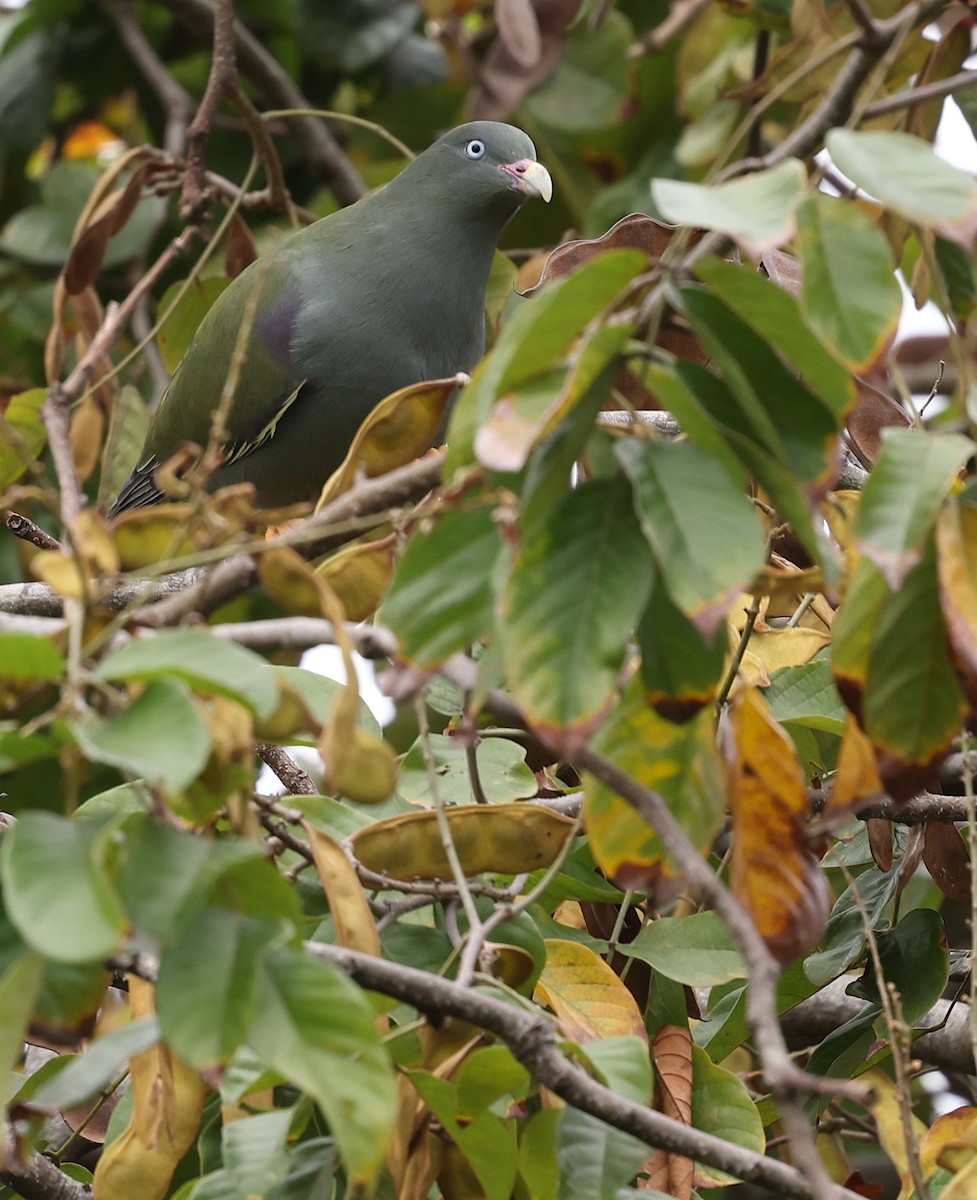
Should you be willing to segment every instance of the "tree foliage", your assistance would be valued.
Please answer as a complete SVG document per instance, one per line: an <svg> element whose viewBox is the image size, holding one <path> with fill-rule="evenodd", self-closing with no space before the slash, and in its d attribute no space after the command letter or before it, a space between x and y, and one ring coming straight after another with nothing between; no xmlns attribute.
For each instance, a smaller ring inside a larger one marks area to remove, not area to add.
<svg viewBox="0 0 977 1200"><path fill-rule="evenodd" d="M904 1198L973 1195L975 1106L936 1117L922 1078L940 1066L969 1098L973 1035L946 1000L969 986L977 828L969 734L977 701L977 520L971 341L977 182L932 149L946 95L974 119L970 12L935 1L711 5L699 0L422 0L237 0L34 0L0 16L0 489L9 534L0 544L0 770L10 816L0 838L0 1058L7 1115L0 1140L0 1188L24 1197L307 1200L345 1196L567 1200L637 1194L717 1196L739 1178L789 1198L879 1195L880 1157L858 1152L869 1128L896 1170ZM457 380L429 381L388 398L370 419L313 514L255 512L245 487L210 494L170 476L171 502L108 522L103 514L141 447L149 413L207 309L233 276L290 230L380 185L446 126L471 117L510 120L529 131L557 186L553 205L519 215L495 264L486 308L491 346L449 412L446 450L427 455ZM949 320L947 337L894 342L903 302L896 272ZM354 650L379 661L398 716L382 731L356 686ZM348 668L345 687L298 665L302 650L333 641Z"/></svg>

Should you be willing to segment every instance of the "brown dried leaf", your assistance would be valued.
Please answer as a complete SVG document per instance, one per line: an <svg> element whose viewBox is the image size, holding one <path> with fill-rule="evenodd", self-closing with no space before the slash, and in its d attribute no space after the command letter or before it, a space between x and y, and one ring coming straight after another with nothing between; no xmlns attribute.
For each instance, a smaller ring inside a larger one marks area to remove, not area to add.
<svg viewBox="0 0 977 1200"><path fill-rule="evenodd" d="M890 821L878 818L871 818L865 821L869 844L873 859L879 870L885 873L891 869L893 862L893 850L894 842L892 825Z"/></svg>
<svg viewBox="0 0 977 1200"><path fill-rule="evenodd" d="M495 16L501 41L520 67L529 69L539 62L542 50L540 27L531 0L495 0Z"/></svg>
<svg viewBox="0 0 977 1200"><path fill-rule="evenodd" d="M133 174L124 187L116 190L97 206L83 232L77 237L67 260L64 271L65 288L73 296L92 284L102 264L109 240L125 226L138 204L146 181L155 168L155 164L144 163Z"/></svg>
<svg viewBox="0 0 977 1200"><path fill-rule="evenodd" d="M873 463L878 456L881 446L881 431L889 427L908 428L911 422L904 409L895 400L856 375L856 403L847 420L848 432L856 448L868 462Z"/></svg>
<svg viewBox="0 0 977 1200"><path fill-rule="evenodd" d="M761 936L779 962L789 962L817 943L823 931L829 906L829 892L823 873L808 849L804 828L809 812L806 779L789 736L772 717L760 693L753 687L743 687L734 701L731 719L732 736L728 749L729 799L733 818L732 885L734 893L751 914Z"/></svg>
<svg viewBox="0 0 977 1200"><path fill-rule="evenodd" d="M652 1041L652 1056L655 1068L655 1109L689 1127L692 1122L692 1103L693 1077L691 1036L687 1027L671 1025L659 1027ZM694 1161L685 1157L657 1149L646 1161L644 1168L648 1175L646 1188L661 1191L679 1200L687 1200L691 1197L694 1179Z"/></svg>
<svg viewBox="0 0 977 1200"><path fill-rule="evenodd" d="M531 295L553 280L567 276L586 262L610 250L621 249L635 249L647 255L650 263L657 261L668 246L677 229L645 214L635 213L623 217L604 234L597 239L576 239L557 246L548 257L538 282L523 292L525 296Z"/></svg>
<svg viewBox="0 0 977 1200"><path fill-rule="evenodd" d="M922 859L931 876L944 895L951 900L969 904L971 892L970 856L968 848L961 834L953 824L941 822L929 822L925 825Z"/></svg>
<svg viewBox="0 0 977 1200"><path fill-rule="evenodd" d="M483 58L476 85L469 93L467 116L469 120L508 120L529 93L546 79L558 64L567 34L579 10L579 0L533 0L532 5L540 36L540 53L531 65L523 65L515 58L502 36L497 38Z"/></svg>

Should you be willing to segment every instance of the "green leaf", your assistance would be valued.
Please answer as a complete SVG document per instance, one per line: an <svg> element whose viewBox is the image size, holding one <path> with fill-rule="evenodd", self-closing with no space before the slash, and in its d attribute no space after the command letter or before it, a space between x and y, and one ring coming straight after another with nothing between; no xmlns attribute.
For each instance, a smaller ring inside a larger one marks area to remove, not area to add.
<svg viewBox="0 0 977 1200"><path fill-rule="evenodd" d="M724 233L736 240L751 257L757 257L765 249L782 244L792 236L794 227L794 209L803 195L807 180L805 168L798 159L789 158L770 169L756 172L744 178L712 186L665 179L653 179L651 185L652 199L665 219L684 226L704 228Z"/></svg>
<svg viewBox="0 0 977 1200"><path fill-rule="evenodd" d="M577 1109L569 1107L563 1110L557 1133L557 1157L559 1177L557 1200L615 1200L617 1189L631 1182L650 1151L645 1143Z"/></svg>
<svg viewBox="0 0 977 1200"><path fill-rule="evenodd" d="M93 715L71 727L74 736L85 755L94 761L113 765L175 792L180 791L197 776L206 764L210 750L210 733L183 686L165 679L156 679L119 715L109 718Z"/></svg>
<svg viewBox="0 0 977 1200"><path fill-rule="evenodd" d="M840 413L829 411L761 333L757 333L718 296L701 288L684 288L681 295L696 333L716 361L736 399L739 414L732 427L803 482L826 485L834 475L833 455L840 426Z"/></svg>
<svg viewBox="0 0 977 1200"><path fill-rule="evenodd" d="M47 432L41 418L41 409L46 399L46 388L34 388L11 397L0 410L0 491L4 490L22 476L31 464L38 459L47 442Z"/></svg>
<svg viewBox="0 0 977 1200"><path fill-rule="evenodd" d="M484 796L489 802L500 803L534 796L538 789L536 777L525 761L526 750L513 741L502 738L482 738L472 752L476 757L478 776ZM469 762L469 750L461 739L440 735L430 735L429 747L438 781L439 794L443 803L469 804L475 801ZM397 788L398 795L411 803L430 803L431 792L424 749L419 738L409 749L402 762Z"/></svg>
<svg viewBox="0 0 977 1200"><path fill-rule="evenodd" d="M798 246L803 264L801 303L810 326L854 372L866 370L879 356L898 326L902 308L902 294L895 276L888 241L875 222L853 204L820 193L807 197L797 208Z"/></svg>
<svg viewBox="0 0 977 1200"><path fill-rule="evenodd" d="M686 834L700 850L706 851L718 830L725 804L725 782L716 746L712 712L704 710L680 727L663 718L646 703L639 680L633 680L596 739L596 748L643 785L662 793ZM675 871L655 830L615 792L588 774L584 776L585 816L593 854L606 874L623 886L642 886L650 878Z"/></svg>
<svg viewBox="0 0 977 1200"><path fill-rule="evenodd" d="M637 635L641 653L641 675L646 701L662 716L671 721L681 722L688 719L713 699L719 681L724 671L727 646L723 631L718 631L710 642L676 605L665 589L662 571L656 571L652 593L638 626Z"/></svg>
<svg viewBox="0 0 977 1200"><path fill-rule="evenodd" d="M645 1105L650 1104L652 1089L652 1071L647 1045L644 1040L634 1036L610 1036L589 1041L582 1049L582 1053L595 1069L598 1075L610 1089L635 1103Z"/></svg>
<svg viewBox="0 0 977 1200"><path fill-rule="evenodd" d="M64 674L65 664L62 654L52 642L35 635L15 633L0 633L0 677L24 680L57 680Z"/></svg>
<svg viewBox="0 0 977 1200"><path fill-rule="evenodd" d="M879 955L886 981L894 985L899 992L904 1019L911 1027L937 1002L946 986L950 963L943 918L940 913L929 909L915 909L906 914L893 929L879 931L877 935ZM882 1007L872 963L868 963L862 977L848 988L849 993Z"/></svg>
<svg viewBox="0 0 977 1200"><path fill-rule="evenodd" d="M161 960L157 987L157 1009L165 1038L182 1058L204 1069L226 1064L245 1037L254 1012L258 953L265 946L282 937L279 923L247 917L211 906L198 914L184 929L180 938L165 951Z"/></svg>
<svg viewBox="0 0 977 1200"><path fill-rule="evenodd" d="M231 697L244 704L259 716L268 717L278 704L278 689L271 666L257 654L203 630L166 630L152 636L132 640L104 659L95 673L101 678L112 680L144 679L149 680L174 676L184 680L192 687Z"/></svg>
<svg viewBox="0 0 977 1200"><path fill-rule="evenodd" d="M479 365L455 406L447 438L449 447L444 476L449 480L457 470L475 461L473 446L477 430L486 423L498 397L519 389L561 363L575 340L594 317L610 305L647 264L646 255L634 250L614 250L594 257L568 277L555 281L537 294L521 302L514 316L504 327L491 353Z"/></svg>
<svg viewBox="0 0 977 1200"><path fill-rule="evenodd" d="M559 57L556 69L542 84L531 91L525 106L534 119L552 129L575 134L612 127L622 119L628 95L627 51L635 38L631 25L623 14L612 9L606 12L597 26L580 26L572 32Z"/></svg>
<svg viewBox="0 0 977 1200"><path fill-rule="evenodd" d="M967 706L948 653L946 629L940 604L933 538L929 538L923 559L910 571L898 592L888 601L875 627L868 664L868 676L863 708L864 729L880 752L880 776L895 799L907 799L926 786L960 728Z"/></svg>
<svg viewBox="0 0 977 1200"><path fill-rule="evenodd" d="M708 258L696 265L695 272L732 311L771 346L779 356L791 365L826 408L839 420L855 401L855 392L851 374L823 344L817 333L812 330L797 298L757 272L717 258Z"/></svg>
<svg viewBox="0 0 977 1200"><path fill-rule="evenodd" d="M831 649L831 665L838 689L848 707L857 714L861 712L867 678L869 658L878 621L891 593L882 573L869 559L863 557L859 561L849 582L845 598L833 621Z"/></svg>
<svg viewBox="0 0 977 1200"><path fill-rule="evenodd" d="M556 1155L558 1127L564 1110L549 1109L536 1112L524 1123L519 1143L519 1168L520 1174L534 1200L555 1200L560 1178Z"/></svg>
<svg viewBox="0 0 977 1200"><path fill-rule="evenodd" d="M289 1108L269 1111L225 1124L221 1132L222 1155L226 1170L242 1196L264 1196L285 1179L289 1169L288 1133L293 1114Z"/></svg>
<svg viewBox="0 0 977 1200"><path fill-rule="evenodd" d="M160 1041L159 1021L154 1017L146 1017L127 1023L96 1039L80 1054L71 1059L64 1068L42 1086L33 1098L36 1103L57 1108L69 1108L82 1104L122 1077L132 1056L147 1051Z"/></svg>
<svg viewBox="0 0 977 1200"><path fill-rule="evenodd" d="M275 678L288 684L298 692L310 712L322 723L327 721L336 697L344 685L332 679L307 669L276 664L270 664ZM382 731L379 723L367 705L361 699L357 720L358 727L378 734Z"/></svg>
<svg viewBox="0 0 977 1200"><path fill-rule="evenodd" d="M211 277L204 279L195 277L164 321L157 336L160 353L166 368L172 375L184 357L191 341L204 317L232 280L224 277ZM186 280L173 283L164 293L160 301L159 313L166 313L182 287L186 284Z"/></svg>
<svg viewBox="0 0 977 1200"><path fill-rule="evenodd" d="M871 866L843 891L834 904L822 942L822 948L808 956L804 963L804 973L811 982L819 987L835 978L861 958L865 947L866 912L868 926L875 928L883 911L899 887L899 870L884 873ZM853 892L856 888L861 901L860 907Z"/></svg>
<svg viewBox="0 0 977 1200"><path fill-rule="evenodd" d="M261 959L254 1017L248 1042L267 1063L307 1092L323 1110L351 1180L359 1185L373 1180L382 1166L398 1108L395 1081L387 1055L379 1046L372 1012L363 995L338 969L292 950L282 948L266 952Z"/></svg>
<svg viewBox="0 0 977 1200"><path fill-rule="evenodd" d="M517 548L514 564L504 589L499 633L507 675L516 697L534 723L566 750L586 738L600 719L616 685L628 639L651 591L652 569L647 545L635 516L629 487L621 480L595 480L579 487L555 504L547 520L539 522Z"/></svg>
<svg viewBox="0 0 977 1200"><path fill-rule="evenodd" d="M136 388L130 384L126 384L120 390L112 407L108 432L102 455L102 467L97 498L99 503L108 506L121 489L138 460L149 426L149 409Z"/></svg>
<svg viewBox="0 0 977 1200"><path fill-rule="evenodd" d="M662 581L676 604L706 636L713 636L733 596L741 592L761 568L765 559L765 538L755 510L742 488L729 478L713 457L689 442L658 442L633 438L617 442L615 452L634 488L635 508L643 531L654 554Z"/></svg>
<svg viewBox="0 0 977 1200"><path fill-rule="evenodd" d="M0 842L0 876L7 913L26 943L46 956L59 962L80 963L106 958L119 948L125 926L124 916L112 886L93 861L91 838L75 823L46 811L25 811Z"/></svg>
<svg viewBox="0 0 977 1200"><path fill-rule="evenodd" d="M696 1128L759 1155L765 1154L766 1142L760 1114L745 1085L735 1073L713 1063L705 1051L697 1046L692 1046L693 1078L692 1108L696 1118ZM697 1174L704 1173L713 1185L723 1185L735 1179L716 1168L697 1163Z"/></svg>
<svg viewBox="0 0 977 1200"><path fill-rule="evenodd" d="M771 677L770 686L764 690L764 696L773 716L782 724L794 724L839 735L843 733L846 721L846 711L832 677L830 661L820 656L813 661L777 670Z"/></svg>
<svg viewBox="0 0 977 1200"><path fill-rule="evenodd" d="M129 827L126 843L126 856L119 883L126 910L136 930L166 943L181 937L185 928L203 908L216 881L239 862L261 858L261 846L252 842L224 837L216 840L166 825L147 816Z"/></svg>
<svg viewBox="0 0 977 1200"><path fill-rule="evenodd" d="M457 1107L460 1115L471 1117L476 1116L503 1097L521 1101L528 1094L532 1081L529 1071L513 1056L511 1049L500 1044L478 1048L464 1060L457 1074Z"/></svg>
<svg viewBox="0 0 977 1200"><path fill-rule="evenodd" d="M954 483L961 468L977 448L971 439L958 434L921 433L914 430L887 429L882 431L882 450L863 491L854 530L860 549L880 568L893 591L899 588L907 573L920 559L924 542L932 530L940 505Z"/></svg>
<svg viewBox="0 0 977 1200"><path fill-rule="evenodd" d="M43 960L39 955L28 952L15 957L0 973L0 1102L5 1106L10 1096L14 1078L13 1073L23 1054L25 1036L43 980L44 966Z"/></svg>
<svg viewBox="0 0 977 1200"><path fill-rule="evenodd" d="M746 967L726 927L715 913L707 911L674 918L660 918L645 925L632 942L618 946L620 952L648 963L657 971L671 979L695 987L711 987L746 977Z"/></svg>
<svg viewBox="0 0 977 1200"><path fill-rule="evenodd" d="M971 174L951 165L938 155L928 143L913 135L897 131L857 131L835 128L826 135L826 146L836 166L857 185L887 208L911 221L927 226L964 220L977 206L977 184Z"/></svg>
<svg viewBox="0 0 977 1200"><path fill-rule="evenodd" d="M490 583L500 549L498 532L489 506L447 512L431 529L420 528L409 541L377 618L396 633L402 654L422 668L431 668L482 637L491 626L493 600Z"/></svg>

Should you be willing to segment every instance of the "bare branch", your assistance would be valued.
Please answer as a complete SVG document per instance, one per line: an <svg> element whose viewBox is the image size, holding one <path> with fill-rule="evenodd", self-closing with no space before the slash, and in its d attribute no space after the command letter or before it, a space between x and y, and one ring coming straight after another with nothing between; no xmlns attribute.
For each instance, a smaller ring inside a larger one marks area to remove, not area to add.
<svg viewBox="0 0 977 1200"><path fill-rule="evenodd" d="M537 1079L567 1103L641 1139L646 1144L697 1159L746 1180L761 1184L783 1197L812 1200L820 1194L833 1200L855 1200L854 1193L832 1183L824 1193L819 1193L801 1170L770 1158L750 1152L623 1098L598 1082L557 1048L555 1030L545 1018L435 975L331 945L307 941L306 949L312 954L341 968L360 986L396 998L425 1012L446 1014L475 1024L498 1036Z"/></svg>
<svg viewBox="0 0 977 1200"><path fill-rule="evenodd" d="M256 747L258 754L265 763L270 768L285 787L287 792L291 794L317 795L320 791L307 772L302 769L281 746L260 742Z"/></svg>

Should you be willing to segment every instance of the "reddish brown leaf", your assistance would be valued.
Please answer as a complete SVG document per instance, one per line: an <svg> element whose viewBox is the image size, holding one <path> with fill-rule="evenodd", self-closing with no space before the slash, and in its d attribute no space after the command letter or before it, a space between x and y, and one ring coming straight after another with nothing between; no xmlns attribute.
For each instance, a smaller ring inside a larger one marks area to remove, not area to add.
<svg viewBox="0 0 977 1200"><path fill-rule="evenodd" d="M881 446L881 433L884 428L893 427L905 428L910 426L911 422L905 411L895 400L856 375L856 403L847 420L848 432L856 448L868 462L875 462Z"/></svg>
<svg viewBox="0 0 977 1200"><path fill-rule="evenodd" d="M467 112L468 120L507 120L531 91L545 81L558 64L568 31L579 10L579 0L531 0L540 36L540 53L530 65L522 65L514 55L501 34L492 45L484 57L476 86L470 92Z"/></svg>
<svg viewBox="0 0 977 1200"><path fill-rule="evenodd" d="M693 1077L691 1036L687 1027L666 1025L659 1028L653 1038L652 1053L656 1076L654 1107L665 1115L686 1125L691 1125ZM657 1190L681 1200L690 1200L694 1178L694 1161L679 1155L656 1149L643 1166L648 1178L639 1185L643 1190Z"/></svg>
<svg viewBox="0 0 977 1200"><path fill-rule="evenodd" d="M893 833L891 821L879 818L871 818L865 821L869 844L874 862L880 871L887 872L891 869L893 862Z"/></svg>
<svg viewBox="0 0 977 1200"><path fill-rule="evenodd" d="M640 213L626 215L600 237L595 239L576 239L557 246L550 254L537 284L525 290L524 295L530 295L554 279L567 276L584 263L605 252L616 249L636 249L646 254L650 261L656 261L667 248L677 228Z"/></svg>
<svg viewBox="0 0 977 1200"><path fill-rule="evenodd" d="M961 834L953 824L940 822L928 822L925 827L922 859L935 883L949 899L969 904L971 891L970 864L969 850Z"/></svg>
<svg viewBox="0 0 977 1200"><path fill-rule="evenodd" d="M65 287L68 293L75 296L93 282L101 266L110 239L125 226L138 204L147 179L156 167L147 163L137 169L124 187L112 193L95 211L93 218L73 246L64 270Z"/></svg>
<svg viewBox="0 0 977 1200"><path fill-rule="evenodd" d="M495 0L495 15L501 40L510 54L522 68L531 68L539 61L542 49L540 27L531 0Z"/></svg>

